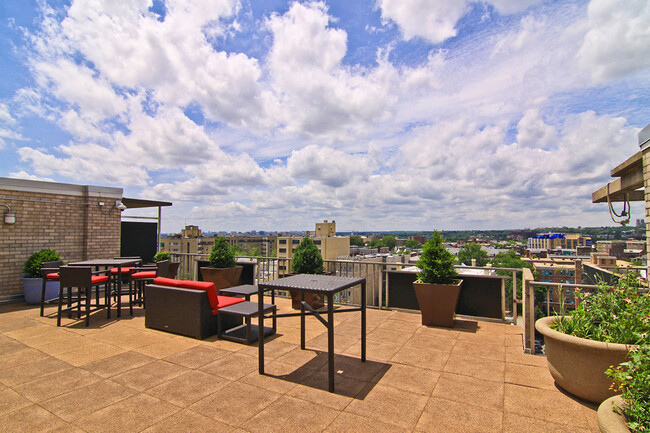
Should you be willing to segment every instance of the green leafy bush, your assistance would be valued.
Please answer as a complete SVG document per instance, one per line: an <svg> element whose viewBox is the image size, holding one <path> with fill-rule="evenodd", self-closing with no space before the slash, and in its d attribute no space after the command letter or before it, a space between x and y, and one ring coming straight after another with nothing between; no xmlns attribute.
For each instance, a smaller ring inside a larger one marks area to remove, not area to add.
<svg viewBox="0 0 650 433"><path fill-rule="evenodd" d="M59 254L55 250L51 249L43 249L39 251L32 254L26 261L24 265L23 273L25 278L42 278L41 269L43 262L60 261L61 259Z"/></svg>
<svg viewBox="0 0 650 433"><path fill-rule="evenodd" d="M292 272L298 274L320 274L324 271L322 255L311 239L305 237L302 241L296 248L293 254L292 267Z"/></svg>
<svg viewBox="0 0 650 433"><path fill-rule="evenodd" d="M623 407L618 409L625 417L628 426L632 432L650 432L650 348L647 344L629 353L629 360L607 370L606 374L614 380L614 389L621 391L625 403Z"/></svg>
<svg viewBox="0 0 650 433"><path fill-rule="evenodd" d="M235 255L231 249L225 237L217 237L214 245L211 251L209 258L210 266L216 268L223 268L234 267L237 265Z"/></svg>
<svg viewBox="0 0 650 433"><path fill-rule="evenodd" d="M636 274L629 274L619 279L618 287L610 287L604 283L600 283L594 294L576 289L576 295L581 301L573 311L566 318L562 317L557 320L554 327L557 331L578 337L598 341L633 345L647 343L650 335L650 293L640 293L639 285Z"/></svg>
<svg viewBox="0 0 650 433"><path fill-rule="evenodd" d="M434 284L453 284L459 275L453 265L455 259L454 255L447 250L443 243L443 239L439 232L435 231L432 238L426 242L423 249L423 253L418 262L417 266L420 270L417 277L419 282Z"/></svg>
<svg viewBox="0 0 650 433"><path fill-rule="evenodd" d="M153 260L154 262L158 262L167 260L171 260L171 253L166 251L159 251L154 255Z"/></svg>

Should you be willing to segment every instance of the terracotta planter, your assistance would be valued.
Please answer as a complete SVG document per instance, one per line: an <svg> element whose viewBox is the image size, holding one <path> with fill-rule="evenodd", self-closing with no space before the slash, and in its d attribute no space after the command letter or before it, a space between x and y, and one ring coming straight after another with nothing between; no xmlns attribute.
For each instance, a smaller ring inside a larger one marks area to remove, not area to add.
<svg viewBox="0 0 650 433"><path fill-rule="evenodd" d="M596 403L600 403L616 394L610 387L612 380L607 377L604 372L612 365L617 365L624 361L630 349L635 346L602 342L575 337L554 330L548 327L556 321L557 315L539 319L534 326L544 337L548 365L550 372L559 387L578 397Z"/></svg>
<svg viewBox="0 0 650 433"><path fill-rule="evenodd" d="M601 403L598 409L597 416L598 423L601 433L630 433L630 429L627 427L624 415L614 412L614 406L619 407L623 407L624 401L621 396L615 396L607 399Z"/></svg>
<svg viewBox="0 0 650 433"><path fill-rule="evenodd" d="M438 284L420 283L414 282L413 285L420 309L422 318L422 324L426 326L454 327L454 316L460 293L462 281L457 284Z"/></svg>
<svg viewBox="0 0 650 433"><path fill-rule="evenodd" d="M219 294L220 289L240 285L240 281L243 268L242 266L234 266L236 267L224 268L201 267L200 269L203 280L214 283L218 294Z"/></svg>

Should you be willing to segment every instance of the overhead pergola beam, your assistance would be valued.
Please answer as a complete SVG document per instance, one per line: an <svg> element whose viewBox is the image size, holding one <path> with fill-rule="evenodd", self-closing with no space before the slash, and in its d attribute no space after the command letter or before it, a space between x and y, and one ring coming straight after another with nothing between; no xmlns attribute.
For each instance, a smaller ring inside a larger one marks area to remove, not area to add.
<svg viewBox="0 0 650 433"><path fill-rule="evenodd" d="M643 171L642 152L637 153L615 168L610 172L613 177L618 177L592 194L592 203L598 203L607 202L609 197L609 201L614 202L625 201L625 195L629 193L629 201L645 201L643 188L644 184L643 175Z"/></svg>

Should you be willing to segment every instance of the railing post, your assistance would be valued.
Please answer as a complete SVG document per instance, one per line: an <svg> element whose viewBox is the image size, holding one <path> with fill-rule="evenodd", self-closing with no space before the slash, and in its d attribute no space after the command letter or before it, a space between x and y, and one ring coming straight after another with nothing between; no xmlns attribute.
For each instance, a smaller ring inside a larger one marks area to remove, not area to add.
<svg viewBox="0 0 650 433"><path fill-rule="evenodd" d="M501 319L505 321L506 315L506 310L505 312L506 306L505 292L505 288L506 282L505 284L505 279L501 279Z"/></svg>
<svg viewBox="0 0 650 433"><path fill-rule="evenodd" d="M513 271L512 274L512 280L513 306L512 304L513 310L513 323L517 325L518 313L518 296L517 275L517 271Z"/></svg>

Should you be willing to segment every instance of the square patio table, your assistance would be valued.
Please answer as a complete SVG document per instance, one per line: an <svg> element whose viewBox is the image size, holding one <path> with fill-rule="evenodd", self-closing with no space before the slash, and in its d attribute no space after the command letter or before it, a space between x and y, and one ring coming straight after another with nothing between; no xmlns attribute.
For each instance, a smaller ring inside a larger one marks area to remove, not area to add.
<svg viewBox="0 0 650 433"><path fill-rule="evenodd" d="M305 350L305 317L313 314L328 330L328 361L329 391L334 393L334 322L333 317L334 313L361 311L361 361L366 362L366 278L344 277L324 275L300 274L284 278L258 283L258 310L259 324L258 329L259 373L264 375L264 352L263 319L268 318L276 318L301 316L301 349ZM301 294L301 313L288 313L263 316L263 293L268 290L298 290ZM361 284L361 306L357 308L347 308L334 310L333 302L335 293ZM305 301L305 296L307 292L323 294L327 299L327 320L321 317L321 313L311 308Z"/></svg>
<svg viewBox="0 0 650 433"><path fill-rule="evenodd" d="M93 260L88 260L68 263L69 266L90 266L95 268L96 270L100 267L105 267L110 268L114 267L118 268L117 280L117 284L121 286L122 276L122 267L132 266L138 263L141 260L135 259L91 259ZM117 286L120 291L120 295L118 296L117 311L117 317L121 317L121 287Z"/></svg>

